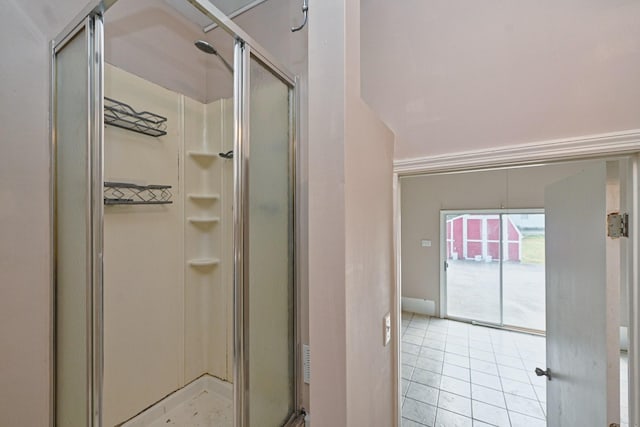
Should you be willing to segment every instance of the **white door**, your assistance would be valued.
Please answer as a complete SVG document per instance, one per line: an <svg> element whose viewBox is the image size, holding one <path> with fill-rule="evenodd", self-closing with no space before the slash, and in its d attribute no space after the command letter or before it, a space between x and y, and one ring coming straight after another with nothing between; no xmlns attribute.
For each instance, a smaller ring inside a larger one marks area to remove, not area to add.
<svg viewBox="0 0 640 427"><path fill-rule="evenodd" d="M615 283L607 283L606 219L607 201L607 164L603 161L577 175L548 186L545 192L546 226L546 248L547 366L551 379L547 384L547 417L549 427L580 426L606 427L619 422L619 359L617 293Z"/></svg>

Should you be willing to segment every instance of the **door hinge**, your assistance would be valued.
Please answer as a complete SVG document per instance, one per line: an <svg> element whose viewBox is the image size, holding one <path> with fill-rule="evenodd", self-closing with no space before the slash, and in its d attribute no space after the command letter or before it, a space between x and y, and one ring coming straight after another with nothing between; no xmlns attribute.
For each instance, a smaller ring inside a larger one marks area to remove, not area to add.
<svg viewBox="0 0 640 427"><path fill-rule="evenodd" d="M629 236L629 228L628 213L619 213L615 212L607 215L607 233L608 237L614 238L627 237Z"/></svg>

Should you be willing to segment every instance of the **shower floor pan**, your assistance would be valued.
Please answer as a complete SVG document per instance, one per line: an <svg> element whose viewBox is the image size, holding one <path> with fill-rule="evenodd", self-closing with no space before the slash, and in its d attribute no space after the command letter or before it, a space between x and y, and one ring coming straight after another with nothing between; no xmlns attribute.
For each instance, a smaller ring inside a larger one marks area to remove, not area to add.
<svg viewBox="0 0 640 427"><path fill-rule="evenodd" d="M232 384L220 380L208 375L204 375L167 397L125 423L120 427L165 427L169 426L192 427L233 427L233 417Z"/></svg>

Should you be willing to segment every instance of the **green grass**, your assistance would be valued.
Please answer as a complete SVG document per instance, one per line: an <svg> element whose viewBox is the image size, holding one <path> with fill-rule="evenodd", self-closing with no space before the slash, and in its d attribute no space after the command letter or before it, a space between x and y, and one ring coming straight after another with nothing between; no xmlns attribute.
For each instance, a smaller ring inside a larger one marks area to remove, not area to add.
<svg viewBox="0 0 640 427"><path fill-rule="evenodd" d="M533 235L529 236L524 236L522 239L522 258L521 262L524 264L544 264L545 256L545 239L544 235Z"/></svg>

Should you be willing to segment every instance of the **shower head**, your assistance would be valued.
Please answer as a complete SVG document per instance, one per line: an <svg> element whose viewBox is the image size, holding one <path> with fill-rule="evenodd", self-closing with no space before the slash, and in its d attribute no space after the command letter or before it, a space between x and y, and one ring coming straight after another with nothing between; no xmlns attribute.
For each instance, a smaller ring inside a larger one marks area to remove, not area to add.
<svg viewBox="0 0 640 427"><path fill-rule="evenodd" d="M202 40L198 40L193 44L200 50L205 53L215 55L217 56L218 54L217 50L215 49L213 45L212 45L206 41Z"/></svg>
<svg viewBox="0 0 640 427"><path fill-rule="evenodd" d="M233 74L234 71L232 66L220 55L213 45L206 41L202 40L198 40L193 44L201 51L208 54L217 56L228 70Z"/></svg>

